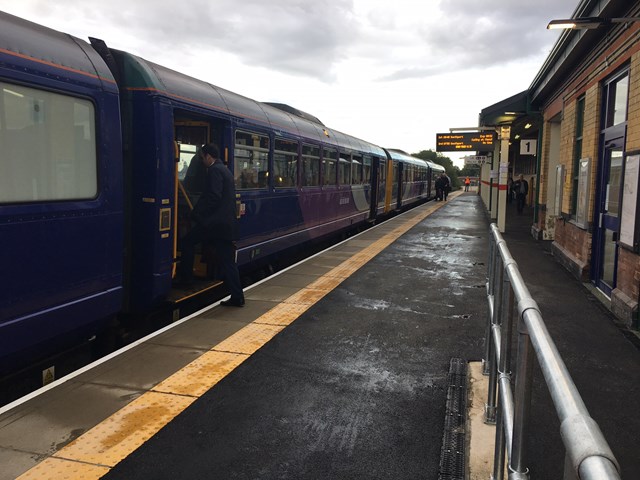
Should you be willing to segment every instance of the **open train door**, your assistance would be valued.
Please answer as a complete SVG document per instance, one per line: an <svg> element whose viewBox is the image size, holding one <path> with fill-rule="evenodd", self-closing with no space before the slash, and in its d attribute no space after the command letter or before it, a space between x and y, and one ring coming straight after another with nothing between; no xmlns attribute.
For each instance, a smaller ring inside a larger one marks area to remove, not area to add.
<svg viewBox="0 0 640 480"><path fill-rule="evenodd" d="M224 122L217 120L207 121L200 118L189 118L187 113L176 114L174 125L175 164L174 213L174 245L173 254L174 260L173 275L175 279L180 258L180 241L189 231L192 225L191 220L191 212L205 188L206 178L206 169L201 160L200 153L202 145L214 141L220 148L220 153L225 159L229 149L224 145ZM197 252L194 264L194 277L198 280L178 295L171 294L173 301L179 301L220 284L220 280L214 278L215 265L212 259L215 255L208 251L206 246L201 246Z"/></svg>

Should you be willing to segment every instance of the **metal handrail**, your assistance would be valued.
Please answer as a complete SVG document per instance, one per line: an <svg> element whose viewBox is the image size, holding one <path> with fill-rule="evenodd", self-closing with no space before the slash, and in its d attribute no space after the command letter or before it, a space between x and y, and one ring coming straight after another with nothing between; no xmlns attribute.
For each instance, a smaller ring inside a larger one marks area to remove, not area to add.
<svg viewBox="0 0 640 480"><path fill-rule="evenodd" d="M485 423L496 423L496 437L492 480L502 480L504 475L504 455L506 446L509 471L508 480L523 480L529 478L524 443L529 429L532 379L534 352L540 366L561 424L560 428L562 439L566 449L564 480L620 479L619 465L597 424L589 415L586 407L545 325L539 309L529 292L514 260L496 224L491 224L491 234L487 289L489 306L489 313L486 334L486 343L484 373L489 375L489 388L485 410ZM515 394L511 388L511 333L513 326L515 304L518 312L518 347L516 363Z"/></svg>

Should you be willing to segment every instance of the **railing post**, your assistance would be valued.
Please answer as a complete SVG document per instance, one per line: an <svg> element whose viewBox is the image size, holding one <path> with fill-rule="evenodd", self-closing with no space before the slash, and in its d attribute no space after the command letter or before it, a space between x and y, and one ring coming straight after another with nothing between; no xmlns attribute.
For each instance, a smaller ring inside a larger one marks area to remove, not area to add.
<svg viewBox="0 0 640 480"><path fill-rule="evenodd" d="M496 272L494 272L494 283L498 288L494 290L493 312L489 332L490 351L489 362L490 366L488 387L487 400L485 407L485 423L490 424L496 424L497 389L497 373L498 367L497 362L498 356L496 352L498 347L494 341L493 330L496 326L500 325L502 308L502 300L504 297L504 272L503 263L501 258L498 254L495 259L496 267Z"/></svg>
<svg viewBox="0 0 640 480"><path fill-rule="evenodd" d="M488 270L487 295L488 295L490 306L494 305L493 299L495 275L495 266L498 254L497 250L496 241L493 235L490 235ZM492 315L492 309L491 307L487 319L485 341L485 354L483 360L483 375L488 376L490 371L491 341Z"/></svg>
<svg viewBox="0 0 640 480"><path fill-rule="evenodd" d="M526 446L526 441L529 429L531 397L532 379L534 352L526 325L521 313L518 324L518 349L516 366L517 370L516 375L514 409L514 422L511 455L509 467L509 480L522 479L529 479L528 470L525 464Z"/></svg>
<svg viewBox="0 0 640 480"><path fill-rule="evenodd" d="M514 293L511 287L509 276L505 274L503 283L504 289L508 294L504 297L506 305L501 311L503 319L502 324L502 330L500 354L500 364L498 368L499 378L510 378L510 364L511 360L514 301ZM505 449L507 436L505 432L505 423L503 418L505 406L499 401L497 407L496 431L494 457L494 466L492 480L503 480L504 476L505 454ZM499 387L503 382L499 382ZM506 320L504 318L506 312Z"/></svg>

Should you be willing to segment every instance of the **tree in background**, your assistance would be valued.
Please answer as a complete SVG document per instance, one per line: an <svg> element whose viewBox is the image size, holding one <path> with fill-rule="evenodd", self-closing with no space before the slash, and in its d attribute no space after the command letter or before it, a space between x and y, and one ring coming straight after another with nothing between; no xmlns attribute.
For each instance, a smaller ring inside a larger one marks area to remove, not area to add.
<svg viewBox="0 0 640 480"><path fill-rule="evenodd" d="M452 160L448 157L443 156L442 154L429 149L430 150L422 150L421 152L412 154L412 156L425 160L428 160L438 164L444 167L447 174L451 180L452 191L461 188L461 184L458 178L462 175L460 169L454 165Z"/></svg>
<svg viewBox="0 0 640 480"><path fill-rule="evenodd" d="M465 176L474 177L479 177L480 175L480 165L465 165L461 171L460 169L460 177L467 177Z"/></svg>

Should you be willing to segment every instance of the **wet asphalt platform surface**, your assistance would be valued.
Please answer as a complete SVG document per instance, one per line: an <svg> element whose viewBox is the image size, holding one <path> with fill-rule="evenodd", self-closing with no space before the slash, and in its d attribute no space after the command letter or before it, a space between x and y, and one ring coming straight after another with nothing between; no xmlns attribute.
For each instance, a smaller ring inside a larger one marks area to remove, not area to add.
<svg viewBox="0 0 640 480"><path fill-rule="evenodd" d="M488 225L478 196L468 195L452 200L417 225L316 304L104 477L110 479L204 479L430 479L438 476L450 358L480 360L483 351L486 304L485 288Z"/></svg>
<svg viewBox="0 0 640 480"><path fill-rule="evenodd" d="M451 200L404 235L302 315L103 478L112 479L438 479L449 366L452 357L478 362L483 356L487 303L485 287L489 224L481 199L473 192ZM639 478L640 462L637 452L637 434L640 430L640 353L637 346L615 325L613 316L576 280L553 259L546 242L537 242L530 237L531 211L520 217L510 211L505 239L591 413L601 427L622 467L623 478ZM564 454L555 413L536 365L532 406L533 424L529 443L531 479L561 478Z"/></svg>

